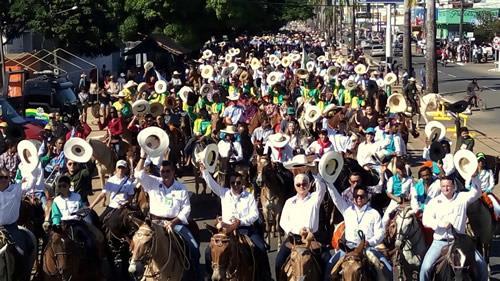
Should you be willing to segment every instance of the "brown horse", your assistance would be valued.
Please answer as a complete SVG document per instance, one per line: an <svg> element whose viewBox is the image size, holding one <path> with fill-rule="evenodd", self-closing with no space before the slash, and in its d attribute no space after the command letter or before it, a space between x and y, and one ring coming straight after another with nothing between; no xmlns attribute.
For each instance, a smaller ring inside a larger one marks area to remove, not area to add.
<svg viewBox="0 0 500 281"><path fill-rule="evenodd" d="M321 267L317 259L313 256L313 251L321 249L321 244L314 240L314 235L309 231L302 235L302 244L296 245L289 242L285 245L291 249L291 253L283 268L284 274L280 274L281 278L277 281L283 281L287 280L292 281L313 281L322 279L321 272Z"/></svg>
<svg viewBox="0 0 500 281"><path fill-rule="evenodd" d="M255 280L255 258L253 252L248 242L249 238L232 233L227 234L225 231L220 230L219 233L213 235L210 241L213 274L212 275L212 281L232 280L235 281L251 281Z"/></svg>
<svg viewBox="0 0 500 281"><path fill-rule="evenodd" d="M25 236L22 239L18 236L20 244L13 243L12 238L1 226L0 229L0 280L5 281L17 280L22 281L26 281L31 280L31 275L32 271L38 251L38 249L35 236L27 229L19 225L19 235ZM18 247L25 252L21 254ZM29 250L30 248L30 252L26 252Z"/></svg>
<svg viewBox="0 0 500 281"><path fill-rule="evenodd" d="M356 281L366 281L373 280L368 270L369 266L368 260L363 250L365 244L364 235L362 235L362 239L358 246L353 251L348 253L344 256L336 263L331 272L331 280Z"/></svg>
<svg viewBox="0 0 500 281"><path fill-rule="evenodd" d="M42 206L41 200L34 196L28 196L23 198L21 202L18 221L17 220L17 224L24 227L30 231L35 237L36 248L41 247L41 242L43 245L43 241L45 234L42 225L44 221L45 216L45 212ZM40 258L37 251L36 255L35 262L36 275L41 272L41 265Z"/></svg>
<svg viewBox="0 0 500 281"><path fill-rule="evenodd" d="M134 235L130 247L132 256L130 261L129 272L137 276L141 276L143 280L157 280L161 281L174 280L181 280L184 270L189 267L189 262L187 257L187 253L184 252L182 243L176 235L170 231L166 233L162 226L147 221L142 224Z"/></svg>
<svg viewBox="0 0 500 281"><path fill-rule="evenodd" d="M49 239L43 254L43 272L44 280L61 280L65 281L92 280L102 280L98 264L97 262L92 266L90 261L82 257L88 256L83 247L71 239L67 235L54 231L49 234Z"/></svg>

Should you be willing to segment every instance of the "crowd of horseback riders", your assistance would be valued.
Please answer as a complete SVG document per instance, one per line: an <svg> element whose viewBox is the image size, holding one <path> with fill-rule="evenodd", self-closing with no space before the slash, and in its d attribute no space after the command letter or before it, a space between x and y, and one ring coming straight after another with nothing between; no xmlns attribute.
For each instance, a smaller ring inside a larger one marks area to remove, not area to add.
<svg viewBox="0 0 500 281"><path fill-rule="evenodd" d="M127 81L117 93L112 80L101 88L93 82L83 90L100 97L86 101L104 134L92 136L85 112L77 122L53 112L41 140L12 140L2 132L5 145L0 161L0 280L135 280L205 280L272 280L272 271L267 254L277 236L278 250L274 268L276 280L391 280L395 277L414 280L455 280L453 276L488 280L489 249L500 208L492 192L498 177L488 155L474 152L474 141L466 128L459 128L457 138L447 138L444 125L434 120L425 125L426 145L421 155L411 157L408 152L409 137L418 138L422 103L428 104L411 76L400 77L357 49L344 51L331 45L315 33L287 32L208 43L200 53L200 57L164 77L150 60L144 64L143 82ZM213 234L205 251L205 270L201 269L200 230L191 216L192 209L205 209L202 205L191 204L192 198L208 191L220 199L221 211L214 224L205 226ZM180 177L190 169L195 179L195 193L189 192ZM102 190L93 199L92 177L99 175ZM96 210L104 200L106 207L98 216ZM419 171L414 176L411 167L416 165Z"/></svg>

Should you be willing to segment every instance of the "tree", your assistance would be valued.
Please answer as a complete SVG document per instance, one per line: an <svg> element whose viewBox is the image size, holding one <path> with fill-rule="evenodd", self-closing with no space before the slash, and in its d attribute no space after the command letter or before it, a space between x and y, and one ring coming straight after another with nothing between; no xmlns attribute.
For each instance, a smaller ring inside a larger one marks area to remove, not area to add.
<svg viewBox="0 0 500 281"><path fill-rule="evenodd" d="M426 78L427 88L429 93L439 93L438 84L437 64L436 43L436 7L435 9L436 0L427 0L426 3Z"/></svg>
<svg viewBox="0 0 500 281"><path fill-rule="evenodd" d="M11 1L2 0L0 3L0 25L2 28L1 33L9 40L19 37L28 27L28 23L33 16L35 12L39 6L36 0L9 0Z"/></svg>
<svg viewBox="0 0 500 281"><path fill-rule="evenodd" d="M477 21L473 28L474 36L477 42L491 42L496 32L500 31L500 19L496 18L492 13L487 11L477 13Z"/></svg>
<svg viewBox="0 0 500 281"><path fill-rule="evenodd" d="M299 0L288 0L284 2L281 18L282 21L287 22L295 20L308 20L314 16L313 11L313 7L310 5L304 4L305 1Z"/></svg>

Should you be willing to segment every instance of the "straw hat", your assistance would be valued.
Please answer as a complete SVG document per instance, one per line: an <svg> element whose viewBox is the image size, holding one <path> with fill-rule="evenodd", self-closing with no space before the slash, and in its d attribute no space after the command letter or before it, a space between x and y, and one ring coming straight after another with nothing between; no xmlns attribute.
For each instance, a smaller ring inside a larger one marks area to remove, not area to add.
<svg viewBox="0 0 500 281"><path fill-rule="evenodd" d="M239 77L239 80L242 82L248 81L249 77L249 73L246 71L242 71Z"/></svg>
<svg viewBox="0 0 500 281"><path fill-rule="evenodd" d="M356 82L355 81L351 79L347 79L342 82L346 90L352 90L356 88L357 86Z"/></svg>
<svg viewBox="0 0 500 281"><path fill-rule="evenodd" d="M446 128L441 122L437 121L434 120L427 123L424 130L427 137L432 141L438 141L443 140L446 134Z"/></svg>
<svg viewBox="0 0 500 281"><path fill-rule="evenodd" d="M200 89L200 95L204 97L212 93L213 92L213 88L211 84L204 84Z"/></svg>
<svg viewBox="0 0 500 281"><path fill-rule="evenodd" d="M303 167L305 166L310 167L314 166L315 164L308 161L307 156L303 154L299 154L297 155L296 155L290 160L284 163L283 166L287 169L291 169Z"/></svg>
<svg viewBox="0 0 500 281"><path fill-rule="evenodd" d="M306 68L308 72L313 72L316 66L316 65L314 61L310 61L306 63Z"/></svg>
<svg viewBox="0 0 500 281"><path fill-rule="evenodd" d="M237 134L238 132L235 126L233 125L230 125L226 126L226 128L221 130L221 132L228 134Z"/></svg>
<svg viewBox="0 0 500 281"><path fill-rule="evenodd" d="M215 144L209 144L209 145L205 147L205 149L196 155L196 161L202 162L204 166L209 173L214 173L218 163L218 157L219 155L218 150L218 146Z"/></svg>
<svg viewBox="0 0 500 281"><path fill-rule="evenodd" d="M145 72L147 72L154 67L154 63L150 61L148 61L144 64L144 68Z"/></svg>
<svg viewBox="0 0 500 281"><path fill-rule="evenodd" d="M250 63L250 66L254 71L261 67L261 61L258 59L254 57L254 59L253 57Z"/></svg>
<svg viewBox="0 0 500 281"><path fill-rule="evenodd" d="M337 71L335 66L331 66L327 69L326 73L330 79L334 77L335 76Z"/></svg>
<svg viewBox="0 0 500 281"><path fill-rule="evenodd" d="M318 121L321 117L321 111L318 106L314 105L310 105L306 107L305 112L305 116L304 118L306 122L310 123L314 123Z"/></svg>
<svg viewBox="0 0 500 281"><path fill-rule="evenodd" d="M296 75L301 79L307 79L309 76L309 72L305 69L304 69L301 68L296 70Z"/></svg>
<svg viewBox="0 0 500 281"><path fill-rule="evenodd" d="M145 150L146 154L151 157L158 157L162 155L168 149L169 145L169 138L167 134L164 130L160 128L155 126L151 126L144 129L140 131L137 137L137 140L140 147Z"/></svg>
<svg viewBox="0 0 500 281"><path fill-rule="evenodd" d="M229 94L226 98L232 101L236 101L240 99L240 93L238 92L234 92L233 94Z"/></svg>
<svg viewBox="0 0 500 281"><path fill-rule="evenodd" d="M468 179L472 178L472 175L476 173L478 165L478 161L475 155L472 151L464 149L460 149L454 154L453 159L453 160L455 167L459 173L464 179L468 180Z"/></svg>
<svg viewBox="0 0 500 281"><path fill-rule="evenodd" d="M336 180L343 168L344 163L344 159L340 153L334 151L330 151L322 156L320 160L318 165L318 169L319 173L324 180L329 183L332 183Z"/></svg>
<svg viewBox="0 0 500 281"><path fill-rule="evenodd" d="M88 142L81 138L76 137L72 137L65 143L64 148L64 154L67 159L74 161L78 163L84 163L88 162L91 158L93 153L93 149Z"/></svg>
<svg viewBox="0 0 500 281"><path fill-rule="evenodd" d="M268 141L270 144L270 146L277 148L282 148L288 144L290 140L290 138L288 135L281 133L275 133L277 134L273 134L268 137Z"/></svg>
<svg viewBox="0 0 500 281"><path fill-rule="evenodd" d="M267 84L271 86L272 86L276 84L281 80L282 74L283 73L274 71L270 73L269 73L266 79Z"/></svg>
<svg viewBox="0 0 500 281"><path fill-rule="evenodd" d="M380 79L378 79L377 78L376 83L379 88L383 88L385 85L385 84L384 80Z"/></svg>
<svg viewBox="0 0 500 281"><path fill-rule="evenodd" d="M161 94L165 93L167 90L167 84L165 80L159 80L155 82L155 84L154 88L156 93Z"/></svg>
<svg viewBox="0 0 500 281"><path fill-rule="evenodd" d="M269 60L268 58L270 64L274 65L274 63L277 62L275 61L280 59L275 55L273 54L269 56Z"/></svg>
<svg viewBox="0 0 500 281"><path fill-rule="evenodd" d="M301 58L301 54L295 53L293 53L289 55L290 59L294 62L296 62L300 60Z"/></svg>
<svg viewBox="0 0 500 281"><path fill-rule="evenodd" d="M202 54L202 59L206 59L205 60L209 59L213 56L213 52L211 50L207 49L208 50L204 50Z"/></svg>
<svg viewBox="0 0 500 281"><path fill-rule="evenodd" d="M143 116L150 112L150 105L148 102L148 101L140 99L142 100L140 100L135 101L132 105L132 110L134 115L137 116Z"/></svg>
<svg viewBox="0 0 500 281"><path fill-rule="evenodd" d="M229 66L224 68L223 68L221 72L221 76L225 78L229 77L232 73L234 69L233 66Z"/></svg>
<svg viewBox="0 0 500 281"><path fill-rule="evenodd" d="M232 62L233 58L234 57L229 54L226 54L224 58L225 61L229 63Z"/></svg>
<svg viewBox="0 0 500 281"><path fill-rule="evenodd" d="M38 151L41 145L40 141L34 140L22 140L18 143L17 148L18 154L23 165L19 167L23 175L26 175L30 173L37 167L39 162Z"/></svg>
<svg viewBox="0 0 500 281"><path fill-rule="evenodd" d="M397 76L393 73L391 73L393 72L386 74L384 78L384 81L386 85L390 85L394 84L397 80Z"/></svg>
<svg viewBox="0 0 500 281"><path fill-rule="evenodd" d="M388 98L387 103L387 108L388 106L390 112L393 113L405 112L407 108L406 100L405 99L403 95L399 94L393 94Z"/></svg>
<svg viewBox="0 0 500 281"><path fill-rule="evenodd" d="M139 94L145 91L146 91L147 87L148 87L147 83L143 82L139 83L139 84L137 88L137 93L139 93Z"/></svg>
<svg viewBox="0 0 500 281"><path fill-rule="evenodd" d="M357 64L354 68L354 72L360 75L362 75L366 73L367 73L368 69L364 64Z"/></svg>
<svg viewBox="0 0 500 281"><path fill-rule="evenodd" d="M332 103L333 104L330 104L323 109L322 114L324 115L333 110L338 107L336 105Z"/></svg>
<svg viewBox="0 0 500 281"><path fill-rule="evenodd" d="M292 62L291 58L289 56L285 56L287 57L282 58L281 63L282 66L286 68L290 66Z"/></svg>
<svg viewBox="0 0 500 281"><path fill-rule="evenodd" d="M192 88L191 88L187 86L183 86L179 91L178 95L183 102L187 102L188 98L188 94L191 92L193 92Z"/></svg>
<svg viewBox="0 0 500 281"><path fill-rule="evenodd" d="M126 89L137 86L139 85L135 82L136 81L130 80L128 81L124 84L123 88Z"/></svg>
<svg viewBox="0 0 500 281"><path fill-rule="evenodd" d="M210 65L205 65L201 66L201 74L202 78L207 79L209 79L213 77L214 70L212 66Z"/></svg>
<svg viewBox="0 0 500 281"><path fill-rule="evenodd" d="M327 61L327 57L323 55L322 55L318 57L317 56L317 60L319 63Z"/></svg>
<svg viewBox="0 0 500 281"><path fill-rule="evenodd" d="M153 116L154 117L160 116L164 111L164 107L161 103L157 102L155 102L150 104L150 112Z"/></svg>
<svg viewBox="0 0 500 281"><path fill-rule="evenodd" d="M230 50L228 51L230 55L234 57L235 56L239 55L240 53L240 49L238 48L230 48L232 49L228 49Z"/></svg>

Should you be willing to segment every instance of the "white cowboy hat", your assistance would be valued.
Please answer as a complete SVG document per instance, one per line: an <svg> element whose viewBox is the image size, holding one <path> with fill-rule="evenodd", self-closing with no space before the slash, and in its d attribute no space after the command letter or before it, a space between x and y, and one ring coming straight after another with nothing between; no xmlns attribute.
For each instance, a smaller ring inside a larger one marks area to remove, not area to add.
<svg viewBox="0 0 500 281"><path fill-rule="evenodd" d="M202 86L199 91L201 96L205 97L206 96L212 93L213 92L213 88L211 84L206 84L202 85Z"/></svg>
<svg viewBox="0 0 500 281"><path fill-rule="evenodd" d="M125 98L126 96L126 94L122 91L124 90L120 91L119 92L115 97L120 98Z"/></svg>
<svg viewBox="0 0 500 281"><path fill-rule="evenodd" d="M240 94L239 92L235 92L231 94L230 93L227 97L226 95L226 98L232 101L236 101L240 99Z"/></svg>
<svg viewBox="0 0 500 281"><path fill-rule="evenodd" d="M344 86L346 90L352 90L356 88L357 86L356 82L355 81L351 79L346 79L348 80L344 80L342 83Z"/></svg>
<svg viewBox="0 0 500 281"><path fill-rule="evenodd" d="M131 80L130 80L125 83L127 84L124 84L123 89L126 89L137 86L138 85L135 81Z"/></svg>
<svg viewBox="0 0 500 281"><path fill-rule="evenodd" d="M233 58L234 57L229 54L226 54L224 58L225 61L229 63L232 62Z"/></svg>
<svg viewBox="0 0 500 281"><path fill-rule="evenodd" d="M278 148L282 148L287 145L290 140L290 138L288 135L280 133L277 133L273 134L268 137L268 141L272 147Z"/></svg>
<svg viewBox="0 0 500 281"><path fill-rule="evenodd" d="M204 50L202 53L202 59L206 59L205 60L209 59L213 56L213 52L211 50L207 49L208 50Z"/></svg>
<svg viewBox="0 0 500 281"><path fill-rule="evenodd" d="M397 76L393 73L391 73L393 72L386 74L384 78L384 81L386 85L391 85L395 83L397 79Z"/></svg>
<svg viewBox="0 0 500 281"><path fill-rule="evenodd" d="M427 137L432 141L439 141L443 139L446 135L446 127L441 122L437 121L434 120L427 123L425 127L424 131ZM436 133L437 135L437 139L433 140L433 138L436 138Z"/></svg>
<svg viewBox="0 0 500 281"><path fill-rule="evenodd" d="M250 67L254 70L256 70L261 67L261 61L258 59L254 57L254 59L253 57L250 63Z"/></svg>
<svg viewBox="0 0 500 281"><path fill-rule="evenodd" d="M221 72L221 76L224 77L229 77L232 73L234 69L233 66L230 65L230 66L223 68Z"/></svg>
<svg viewBox="0 0 500 281"><path fill-rule="evenodd" d="M233 48L229 49L228 53L232 56L234 56L232 57L236 56L240 54L240 49L238 48Z"/></svg>
<svg viewBox="0 0 500 281"><path fill-rule="evenodd" d="M200 69L202 78L207 79L209 79L213 77L214 70L212 66L210 65L202 65Z"/></svg>
<svg viewBox="0 0 500 281"><path fill-rule="evenodd" d="M38 151L41 145L40 141L34 140L21 140L17 146L17 151L21 161L22 167L21 172L24 176L30 173L37 167L39 162ZM20 167L21 169L21 164Z"/></svg>
<svg viewBox="0 0 500 281"><path fill-rule="evenodd" d="M310 123L314 123L318 121L321 117L321 111L319 107L315 105L310 105L306 107L305 112L305 116L304 118L306 122Z"/></svg>
<svg viewBox="0 0 500 281"><path fill-rule="evenodd" d="M318 169L319 173L324 180L329 183L334 183L337 178L342 170L344 161L342 154L334 151L330 151L322 156L320 160L318 165Z"/></svg>
<svg viewBox="0 0 500 281"><path fill-rule="evenodd" d="M145 72L147 72L152 68L154 67L154 63L150 61L148 61L144 64L144 68Z"/></svg>
<svg viewBox="0 0 500 281"><path fill-rule="evenodd" d="M285 56L287 57L282 58L281 63L282 66L286 68L290 66L292 62L291 58L289 56Z"/></svg>
<svg viewBox="0 0 500 281"><path fill-rule="evenodd" d="M324 55L320 55L322 56L317 57L317 59L316 59L319 63L327 61L327 57Z"/></svg>
<svg viewBox="0 0 500 281"><path fill-rule="evenodd" d="M164 113L164 107L161 103L157 102L154 102L150 104L150 110L149 110L151 114L155 117L156 117Z"/></svg>
<svg viewBox="0 0 500 281"><path fill-rule="evenodd" d="M140 131L137 137L137 141L141 148L145 151L148 156L153 157L159 157L168 149L169 145L169 138L166 132L162 129L153 125L152 127L148 127Z"/></svg>
<svg viewBox="0 0 500 281"><path fill-rule="evenodd" d="M237 134L238 132L235 126L233 125L230 125L226 126L226 128L221 130L221 132L228 134Z"/></svg>
<svg viewBox="0 0 500 281"><path fill-rule="evenodd" d="M326 74L327 74L329 78L333 78L336 74L337 71L335 66L331 66L326 70Z"/></svg>
<svg viewBox="0 0 500 281"><path fill-rule="evenodd" d="M137 88L137 93L139 94L145 91L147 87L147 83L143 82L139 83L139 84Z"/></svg>
<svg viewBox="0 0 500 281"><path fill-rule="evenodd" d="M238 72L239 68L237 64L233 62L234 63L230 63L229 66L230 68L231 66L231 75L235 75Z"/></svg>
<svg viewBox="0 0 500 281"><path fill-rule="evenodd" d="M399 94L393 94L388 98L387 103L387 108L388 106L390 112L393 113L405 112L407 108L406 100L405 99L403 95Z"/></svg>
<svg viewBox="0 0 500 281"><path fill-rule="evenodd" d="M380 79L378 79L377 78L376 83L379 88L383 88L385 85L385 84L384 80Z"/></svg>
<svg viewBox="0 0 500 281"><path fill-rule="evenodd" d="M165 80L159 80L155 82L154 88L156 93L161 94L165 93L167 90L167 84Z"/></svg>
<svg viewBox="0 0 500 281"><path fill-rule="evenodd" d="M267 75L266 81L268 85L272 86L276 84L281 80L282 74L283 73L279 72L273 71Z"/></svg>
<svg viewBox="0 0 500 281"><path fill-rule="evenodd" d="M296 72L297 77L299 77L301 79L307 79L309 76L309 72L305 69L299 68L301 69L297 69Z"/></svg>
<svg viewBox="0 0 500 281"><path fill-rule="evenodd" d="M362 75L366 73L367 73L368 69L366 66L367 65L361 64L357 64L354 68L354 72L360 75Z"/></svg>
<svg viewBox="0 0 500 281"><path fill-rule="evenodd" d="M270 64L274 65L275 61L280 59L278 58L279 57L273 54L269 56L268 60Z"/></svg>
<svg viewBox="0 0 500 281"><path fill-rule="evenodd" d="M324 115L328 113L328 112L333 110L338 107L336 105L332 103L332 104L327 105L323 110L322 113Z"/></svg>
<svg viewBox="0 0 500 281"><path fill-rule="evenodd" d="M293 62L296 62L300 60L301 58L301 54L295 53L290 54L289 56Z"/></svg>
<svg viewBox="0 0 500 281"><path fill-rule="evenodd" d="M179 91L178 94L180 98L183 102L187 102L189 92L193 92L192 88L191 88L187 86L183 86Z"/></svg>
<svg viewBox="0 0 500 281"><path fill-rule="evenodd" d="M196 155L196 161L198 161L202 162L206 169L209 173L214 173L218 163L218 157L219 155L218 150L218 146L215 144L209 144L209 145L205 147L205 149Z"/></svg>
<svg viewBox="0 0 500 281"><path fill-rule="evenodd" d="M314 61L310 61L306 63L306 67L307 71L312 72L313 72L316 66L315 62Z"/></svg>
<svg viewBox="0 0 500 281"><path fill-rule="evenodd" d="M148 101L140 99L142 100L140 100L135 101L132 105L132 110L134 115L137 116L143 116L149 113L150 111L150 105L148 102Z"/></svg>
<svg viewBox="0 0 500 281"><path fill-rule="evenodd" d="M476 155L471 151L469 150L464 149L460 149L454 154L453 159L453 160L455 167L461 176L466 180L471 178L473 174L475 174L477 170L478 162Z"/></svg>
<svg viewBox="0 0 500 281"><path fill-rule="evenodd" d="M75 162L84 163L88 162L91 158L93 153L93 149L88 142L81 138L76 137L72 137L65 143L63 151L66 158Z"/></svg>
<svg viewBox="0 0 500 281"><path fill-rule="evenodd" d="M308 162L306 155L302 154L297 154L299 155L295 155L292 159L287 162L286 162L282 165L287 169L299 168L300 167L309 166L307 167L315 166L315 164L313 163Z"/></svg>

